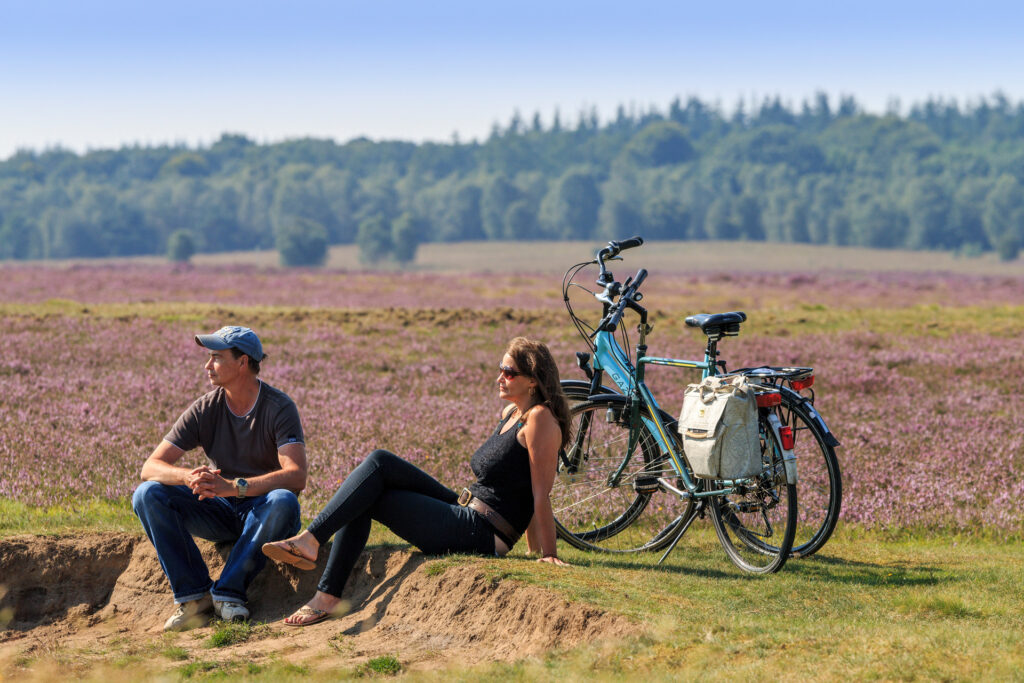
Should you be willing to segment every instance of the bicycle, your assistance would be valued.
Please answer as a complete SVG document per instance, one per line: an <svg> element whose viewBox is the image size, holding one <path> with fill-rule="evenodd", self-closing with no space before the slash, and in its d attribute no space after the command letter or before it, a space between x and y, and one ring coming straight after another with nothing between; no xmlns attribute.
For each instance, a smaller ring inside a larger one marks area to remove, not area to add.
<svg viewBox="0 0 1024 683"><path fill-rule="evenodd" d="M648 273L643 269L624 283L618 283L604 265L622 251L642 245L642 237L619 242L610 242L594 259L571 267L563 280L563 297L574 324L594 354L594 368L590 367L591 353L577 353L578 364L589 381L563 380L563 388L573 405L573 434L569 448L560 460L552 497L559 537L579 548L612 552L634 552L667 548L662 562L694 521L710 511L717 534L731 560L746 571L777 572L789 556L807 556L821 547L835 527L841 496L841 481L833 447L837 442L813 408L813 400L799 394L813 382L812 368L746 368L742 371L763 387L758 397L762 454L765 467L757 482L694 480L676 430L676 420L660 408L644 381L644 366L653 365L699 369L704 377L726 372L716 345L723 336L735 336L747 316L740 312L688 317L687 325L701 328L709 339L702 362L647 357L646 336L650 331L639 288ZM795 475L792 482L782 459L789 457L801 432L813 433L825 471L824 485L806 487L801 463L801 487L811 491L812 514L797 519ZM598 264L601 293L592 293L603 305L603 317L593 329L573 312L568 293L576 274L589 265ZM622 346L614 334L627 308L640 314L635 366L630 362L624 331ZM616 387L602 385L606 372ZM799 531L800 544L792 546Z"/></svg>

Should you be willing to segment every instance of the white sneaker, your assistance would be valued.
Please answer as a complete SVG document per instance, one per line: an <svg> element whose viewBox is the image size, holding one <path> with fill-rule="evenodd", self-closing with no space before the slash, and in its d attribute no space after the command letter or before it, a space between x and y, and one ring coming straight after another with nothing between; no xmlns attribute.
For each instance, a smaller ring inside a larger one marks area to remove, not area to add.
<svg viewBox="0 0 1024 683"><path fill-rule="evenodd" d="M215 614L224 621L245 621L249 619L250 615L249 610L241 603L215 600L213 602Z"/></svg>
<svg viewBox="0 0 1024 683"><path fill-rule="evenodd" d="M199 599L177 604L175 613L166 621L164 627L164 631L182 631L204 626L210 622L210 611L213 606L211 596L208 594Z"/></svg>

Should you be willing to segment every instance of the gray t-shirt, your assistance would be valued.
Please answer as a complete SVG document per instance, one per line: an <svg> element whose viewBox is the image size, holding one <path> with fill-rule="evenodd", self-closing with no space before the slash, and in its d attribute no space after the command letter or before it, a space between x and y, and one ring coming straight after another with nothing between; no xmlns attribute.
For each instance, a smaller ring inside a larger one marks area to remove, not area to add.
<svg viewBox="0 0 1024 683"><path fill-rule="evenodd" d="M164 439L186 452L200 445L224 478L251 477L282 469L277 454L279 448L289 443L304 443L303 432L297 408L292 400L284 393L261 381L259 394L255 404L248 414L241 416L234 415L228 407L224 390L219 387L199 398L181 415Z"/></svg>

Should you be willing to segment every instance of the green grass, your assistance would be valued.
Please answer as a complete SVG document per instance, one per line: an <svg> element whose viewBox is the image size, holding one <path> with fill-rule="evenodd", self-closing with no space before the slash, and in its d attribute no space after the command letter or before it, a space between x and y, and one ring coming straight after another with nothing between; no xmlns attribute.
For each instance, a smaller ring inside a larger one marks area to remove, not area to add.
<svg viewBox="0 0 1024 683"><path fill-rule="evenodd" d="M427 576L436 577L443 575L450 567L456 566L460 563L458 556L450 556L432 560L426 564L424 570Z"/></svg>
<svg viewBox="0 0 1024 683"><path fill-rule="evenodd" d="M64 535L80 532L118 531L135 534L144 538L142 528L130 505L130 501L99 499L78 502L65 507L57 506L35 507L0 497L0 538L20 534L49 535ZM380 527L374 526L369 543L403 546L405 542ZM302 525L309 524L318 511L314 509L308 509ZM444 569L440 568L434 571L443 574ZM443 564L447 560L439 560Z"/></svg>
<svg viewBox="0 0 1024 683"><path fill-rule="evenodd" d="M492 580L524 582L555 591L567 599L625 615L638 625L635 634L608 642L590 642L570 651L555 651L513 664L454 661L436 672L411 671L394 656L382 656L357 668L320 668L345 665L336 658L299 671L273 659L252 665L232 657L231 647L265 626L223 625L216 628L225 638L214 645L227 659L218 663L199 657L174 669L181 678L334 680L340 677L388 675L398 666L405 677L453 680L664 679L744 679L1019 680L1024 669L1024 649L1019 635L1024 629L1024 545L995 538L866 531L842 525L817 557L789 562L781 573L764 578L743 574L727 561L708 524L698 524L661 566L656 555L616 556L585 553L562 545L560 555L573 566L563 568L540 564L516 551L505 559L457 556L428 560L425 571L434 576L471 564ZM107 641L104 652L89 654L93 673L104 665L124 676L137 671L142 678L156 675L142 643ZM165 662L188 658L184 650L160 639L151 652ZM56 650L46 655L58 664L76 659L73 652ZM386 545L394 538L375 527L371 542ZM45 667L45 658L11 662L16 667ZM350 656L341 642L336 657Z"/></svg>
<svg viewBox="0 0 1024 683"><path fill-rule="evenodd" d="M978 331L978 320L984 320L986 333L1001 336L1018 336L1024 333L1024 305L995 305L944 307L936 305L918 305L898 309L886 308L832 307L818 305L779 308L763 307L753 313L744 328L746 335L782 335L823 334L862 330L882 334L896 334L904 337L949 335ZM166 321L185 321L200 325L224 318L225 308L195 303L183 304L120 303L80 305L52 300L42 304L0 303L0 316L40 316L108 318L140 317ZM256 326L285 318L293 318L296 324L326 322L345 328L363 330L368 318L374 321L374 331L404 324L420 309L390 309L384 312L374 309L321 309L298 307L232 306L229 316ZM652 339L675 339L689 335L682 318L672 310L663 320L658 317L664 309L655 307L656 334ZM558 310L531 311L534 326L540 329L563 332L572 338L564 311ZM478 327L501 323L502 312L492 313L473 311L474 321Z"/></svg>
<svg viewBox="0 0 1024 683"><path fill-rule="evenodd" d="M269 627L264 624L255 624L251 622L230 622L220 621L215 623L215 630L206 641L205 648L222 648L267 636L270 632Z"/></svg>
<svg viewBox="0 0 1024 683"><path fill-rule="evenodd" d="M959 680L984 677L1017 678L1024 669L1024 654L1019 635L1024 626L1024 547L983 539L955 540L939 537L917 537L894 540L875 533L839 533L817 557L788 563L781 573L766 578L740 574L727 563L712 533L698 528L660 568L656 556L620 557L589 555L567 549L562 555L576 566L564 572L525 561L488 562L492 574L553 588L570 598L626 614L647 626L644 634L621 645L591 644L576 652L549 655L541 665L528 664L523 677L578 677L590 671L611 675L725 679L730 678ZM490 667L485 675L500 675L503 667Z"/></svg>
<svg viewBox="0 0 1024 683"><path fill-rule="evenodd" d="M359 666L356 671L359 676L381 677L390 676L394 676L402 672L403 667L398 659L393 656L388 655L376 657Z"/></svg>
<svg viewBox="0 0 1024 683"><path fill-rule="evenodd" d="M189 658L188 652L185 648L178 646L169 646L160 653L168 659L174 661L183 661Z"/></svg>
<svg viewBox="0 0 1024 683"><path fill-rule="evenodd" d="M180 678L187 679L204 675L208 675L212 672L222 669L223 664L211 661L197 660L186 664L178 669Z"/></svg>
<svg viewBox="0 0 1024 683"><path fill-rule="evenodd" d="M100 499L80 501L62 506L36 507L0 497L0 537L18 534L62 534L77 531L122 531L132 533L141 533L141 527L127 500L115 501Z"/></svg>

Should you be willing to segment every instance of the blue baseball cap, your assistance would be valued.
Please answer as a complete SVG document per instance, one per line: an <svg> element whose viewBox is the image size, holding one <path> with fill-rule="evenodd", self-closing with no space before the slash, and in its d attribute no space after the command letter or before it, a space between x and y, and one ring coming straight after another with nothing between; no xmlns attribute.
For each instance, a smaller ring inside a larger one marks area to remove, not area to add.
<svg viewBox="0 0 1024 683"><path fill-rule="evenodd" d="M263 351L260 340L254 331L247 327L233 326L225 326L211 334L195 335L195 342L199 345L212 350L223 350L234 348L258 362L263 360L266 356Z"/></svg>

